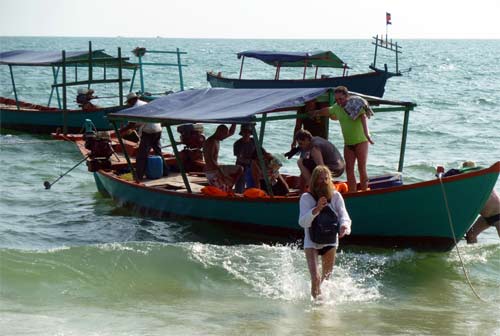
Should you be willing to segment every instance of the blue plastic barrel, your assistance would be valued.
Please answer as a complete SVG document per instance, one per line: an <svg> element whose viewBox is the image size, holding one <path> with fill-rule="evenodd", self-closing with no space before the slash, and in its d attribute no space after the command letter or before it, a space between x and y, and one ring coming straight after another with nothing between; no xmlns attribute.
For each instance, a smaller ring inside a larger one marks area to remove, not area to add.
<svg viewBox="0 0 500 336"><path fill-rule="evenodd" d="M149 179L157 179L163 176L163 158L160 156L148 156L146 167L146 177Z"/></svg>

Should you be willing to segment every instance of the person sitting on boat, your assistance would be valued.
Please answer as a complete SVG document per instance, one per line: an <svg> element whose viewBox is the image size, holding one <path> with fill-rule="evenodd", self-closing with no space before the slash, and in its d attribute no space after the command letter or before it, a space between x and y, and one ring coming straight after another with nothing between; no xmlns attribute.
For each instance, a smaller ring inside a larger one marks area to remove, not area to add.
<svg viewBox="0 0 500 336"><path fill-rule="evenodd" d="M272 191L274 196L286 196L289 192L289 187L282 175L279 173L279 169L282 167L282 163L276 158L271 154L267 152L264 148L261 148L263 157L264 164L267 170L267 175L269 183L270 181ZM255 180L256 187L267 192L267 190L264 178L258 158L257 151L258 150L254 150L252 157L252 162L251 169L254 182Z"/></svg>
<svg viewBox="0 0 500 336"><path fill-rule="evenodd" d="M480 212L480 215L466 234L466 240L468 244L472 244L477 243L477 236L482 232L487 229L491 227L495 227L500 238L500 197L498 193L493 189L490 195L483 208ZM467 161L462 164L462 169L469 170L477 167L473 161Z"/></svg>
<svg viewBox="0 0 500 336"><path fill-rule="evenodd" d="M120 130L120 134L132 129L137 129L139 134L140 139L136 157L136 172L138 181L142 180L146 171L147 159L150 151L152 148L155 155L162 157L161 143L160 142L162 130L161 123L140 123L132 122ZM134 92L130 92L126 97L126 106L131 107L140 106L148 104L140 99ZM164 162L164 175L168 174L168 167Z"/></svg>
<svg viewBox="0 0 500 336"><path fill-rule="evenodd" d="M296 122L293 135L295 135L300 129L304 129L308 131L314 136L318 136L327 139L327 130L324 117L312 117L310 116L306 118L296 118ZM316 110L317 103L315 101L311 101L306 103L304 107L300 109L297 113L297 115L310 112ZM301 150L297 147L297 143L294 136L294 138L291 144L291 148L289 152L285 153L285 156L289 159Z"/></svg>
<svg viewBox="0 0 500 336"><path fill-rule="evenodd" d="M255 143L253 138L251 137L254 125L250 124L242 124L240 130L241 138L233 144L233 153L236 158L236 165L242 166L244 170L243 175L236 181L235 188L235 192L240 193L244 191L245 187L250 188L256 186L252 177L251 165L252 161L252 156L255 151Z"/></svg>
<svg viewBox="0 0 500 336"><path fill-rule="evenodd" d="M77 92L77 96L76 101L80 108L81 107L84 111L96 110L98 107L91 102L91 100L97 98L97 97L93 95L95 91L92 89L83 88L79 88Z"/></svg>
<svg viewBox="0 0 500 336"><path fill-rule="evenodd" d="M332 172L325 166L319 165L312 172L311 180L309 181L310 191L301 195L299 206L300 210L298 224L304 228L304 250L311 279L311 295L315 300L321 293L320 285L323 281L329 279L332 273L335 262L336 252L338 245L338 240L351 232L351 220L345 206L345 204L342 196L333 186L331 179ZM318 263L318 256L321 256L322 262L322 269L320 275ZM328 230L316 230L318 225Z"/></svg>
<svg viewBox="0 0 500 336"><path fill-rule="evenodd" d="M339 120L344 140L344 155L346 162L346 170L349 192L353 192L357 191L357 183L354 169L356 161L358 162L358 168L360 179L360 189L365 191L368 187L367 161L369 144L374 144L370 136L366 119L370 117L371 111L367 104L363 104L363 99L356 96L349 97L348 90L345 86L339 86L334 89L336 104L330 107L326 107L315 111L310 112L310 116L328 116L333 120ZM352 99L351 103L348 102Z"/></svg>
<svg viewBox="0 0 500 336"><path fill-rule="evenodd" d="M243 167L238 165L219 165L218 161L218 157L220 146L220 142L234 134L236 128L236 124L232 124L229 130L226 125L219 125L213 135L207 138L203 145L203 154L205 162L205 173L208 180L209 184L227 192L231 191L233 186L243 173Z"/></svg>
<svg viewBox="0 0 500 336"><path fill-rule="evenodd" d="M301 151L301 156L297 163L301 172L301 176L302 190L305 190L306 183L311 179L311 174L314 168L319 165L326 165L332 173L332 177L338 177L344 172L345 164L341 154L335 146L329 141L317 136L313 137L309 131L305 130L300 130L295 134L295 138Z"/></svg>

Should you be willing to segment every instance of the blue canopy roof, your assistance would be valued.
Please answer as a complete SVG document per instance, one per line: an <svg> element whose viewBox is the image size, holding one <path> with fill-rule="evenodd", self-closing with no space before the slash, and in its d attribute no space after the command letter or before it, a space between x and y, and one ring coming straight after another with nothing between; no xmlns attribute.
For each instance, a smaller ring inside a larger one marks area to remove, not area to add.
<svg viewBox="0 0 500 336"><path fill-rule="evenodd" d="M238 59L244 56L258 59L270 65L277 66L278 64L283 67L303 67L303 65L336 68L342 68L348 66L336 55L330 51L300 52L286 52L264 51L259 51L251 50L249 51L244 51L237 54Z"/></svg>
<svg viewBox="0 0 500 336"><path fill-rule="evenodd" d="M318 98L327 92L330 88L296 89L239 89L211 88L178 92L155 100L148 104L123 110L115 113L108 114L108 119L123 119L143 121L170 121L227 123L234 122L239 123L251 120L255 115L270 112L293 110L298 107L303 106L305 102Z"/></svg>
<svg viewBox="0 0 500 336"><path fill-rule="evenodd" d="M62 62L62 51L44 51L22 50L13 50L15 51L0 52L0 64L23 66L45 66L60 65ZM102 50L96 50L92 52L93 66L103 66L116 67L118 64L118 60L112 56L103 52ZM76 63L79 66L88 66L89 52L87 51L66 51L66 61L75 65L74 61L75 62L81 61L81 63ZM136 68L137 65L128 62L122 61L122 68Z"/></svg>

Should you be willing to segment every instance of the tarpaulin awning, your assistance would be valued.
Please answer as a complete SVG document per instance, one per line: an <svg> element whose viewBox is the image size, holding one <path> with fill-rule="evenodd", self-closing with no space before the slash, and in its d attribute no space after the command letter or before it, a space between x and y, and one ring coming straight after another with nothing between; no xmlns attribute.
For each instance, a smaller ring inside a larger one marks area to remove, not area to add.
<svg viewBox="0 0 500 336"><path fill-rule="evenodd" d="M148 104L119 111L115 113L108 114L108 119L124 119L162 122L167 121L200 122L207 122L222 123L250 121L255 115L275 111L293 110L298 107L303 106L306 102L317 98L325 94L330 88L298 89L239 89L212 88L208 89L187 90L156 99Z"/></svg>
<svg viewBox="0 0 500 336"><path fill-rule="evenodd" d="M335 68L343 68L348 66L336 55L330 51L302 52L286 52L264 51L244 51L237 54L238 58L240 58L244 56L258 59L272 66L291 67L304 67L304 65L313 66Z"/></svg>
<svg viewBox="0 0 500 336"><path fill-rule="evenodd" d="M307 102L314 100L323 101L328 101L328 92L331 88L313 88L307 89L303 88L283 89L244 89L210 88L206 89L189 90L171 94L154 100L148 104L122 110L118 112L108 114L109 120L132 120L136 121L173 122L238 123L249 122L259 114L286 111L293 111L302 106ZM370 105L416 106L410 102L392 101L350 92L366 99Z"/></svg>
<svg viewBox="0 0 500 336"><path fill-rule="evenodd" d="M58 51L44 51L22 50L13 50L15 51L0 52L0 64L20 66L58 66L62 65L62 52ZM119 67L119 60L112 56L103 52L102 50L96 50L92 52L92 66L97 67ZM81 67L89 65L89 51L66 51L66 60L69 64L68 65ZM139 67L135 64L131 63L122 60L122 67L128 69L134 69Z"/></svg>

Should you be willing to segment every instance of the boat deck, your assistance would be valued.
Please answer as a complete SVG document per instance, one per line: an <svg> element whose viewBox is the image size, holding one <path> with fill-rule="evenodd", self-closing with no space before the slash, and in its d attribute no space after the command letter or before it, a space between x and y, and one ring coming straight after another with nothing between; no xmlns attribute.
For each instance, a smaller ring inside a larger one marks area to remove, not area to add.
<svg viewBox="0 0 500 336"><path fill-rule="evenodd" d="M164 177L157 179L151 180L147 179L142 181L146 187L154 187L164 189L175 190L179 192L187 192L184 182L180 173L175 172L169 174L169 176ZM205 176L199 176L198 172L196 175L192 174L188 175L187 176L192 192L200 192L203 187L208 185L208 182Z"/></svg>

